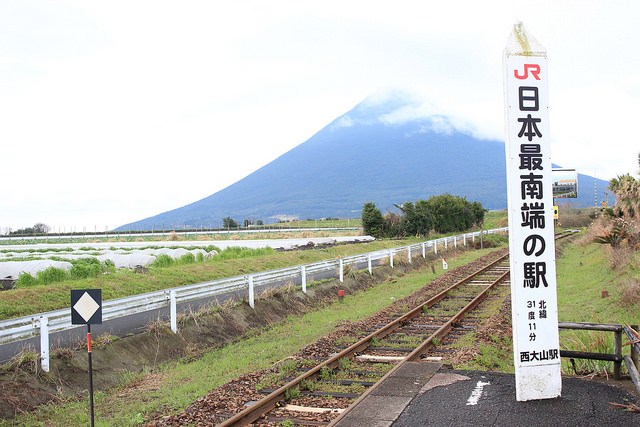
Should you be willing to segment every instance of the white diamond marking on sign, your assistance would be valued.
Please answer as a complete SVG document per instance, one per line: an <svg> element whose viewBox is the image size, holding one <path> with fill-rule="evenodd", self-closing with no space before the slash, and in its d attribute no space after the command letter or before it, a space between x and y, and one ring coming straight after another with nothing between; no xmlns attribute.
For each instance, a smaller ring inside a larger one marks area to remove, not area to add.
<svg viewBox="0 0 640 427"><path fill-rule="evenodd" d="M87 322L91 318L100 307L98 303L86 292L82 296L76 303L72 308Z"/></svg>

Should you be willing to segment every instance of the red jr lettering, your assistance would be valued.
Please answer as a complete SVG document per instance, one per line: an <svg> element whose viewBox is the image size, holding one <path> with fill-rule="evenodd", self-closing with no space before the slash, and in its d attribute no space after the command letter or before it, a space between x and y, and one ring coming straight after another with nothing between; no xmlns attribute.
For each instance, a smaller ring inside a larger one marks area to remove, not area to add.
<svg viewBox="0 0 640 427"><path fill-rule="evenodd" d="M537 80L540 80L539 74L540 72L540 65L538 64L524 64L524 74L521 75L518 71L519 70L514 70L514 76L518 79L527 79L529 76L529 71L533 77Z"/></svg>

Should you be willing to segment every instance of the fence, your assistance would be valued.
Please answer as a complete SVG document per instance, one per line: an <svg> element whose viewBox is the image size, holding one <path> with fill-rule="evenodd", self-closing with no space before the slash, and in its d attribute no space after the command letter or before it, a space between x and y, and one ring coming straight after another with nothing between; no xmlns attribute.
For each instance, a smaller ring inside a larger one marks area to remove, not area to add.
<svg viewBox="0 0 640 427"><path fill-rule="evenodd" d="M254 307L256 291L280 283L300 283L302 291L306 293L307 278L321 273L330 274L343 282L345 266L350 266L354 270L366 263L367 270L372 273L373 265L387 259L392 268L396 254L406 254L409 263L418 254L425 258L428 252L438 253L438 246L445 252L450 244L456 247L460 244L466 246L468 240L474 241L486 234L506 233L507 227L436 239L406 246L383 250L331 260L268 271L179 287L117 299L104 301L102 308L102 322L143 312L169 307L171 330L177 334L177 305L201 299L242 292L246 292L250 307ZM49 372L49 334L74 329L79 327L71 324L71 309L62 309L54 311L16 318L0 322L0 345L40 336L40 351L42 370Z"/></svg>
<svg viewBox="0 0 640 427"><path fill-rule="evenodd" d="M638 373L638 367L640 351L640 339L634 332L638 327L633 327L623 326L619 324L596 324L590 323L558 322L559 329L578 330L588 330L610 332L614 333L614 354L575 351L567 350L560 350L561 357L609 361L614 362L614 379L621 380L621 370L622 362L624 361L630 376L640 394L640 377ZM624 332L630 340L630 356L623 356L622 351L622 336Z"/></svg>

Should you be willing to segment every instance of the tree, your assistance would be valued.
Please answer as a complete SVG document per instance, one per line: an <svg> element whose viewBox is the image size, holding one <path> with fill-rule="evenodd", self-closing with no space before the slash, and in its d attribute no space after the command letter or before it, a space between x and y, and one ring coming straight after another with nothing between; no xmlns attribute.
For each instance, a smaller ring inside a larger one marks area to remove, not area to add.
<svg viewBox="0 0 640 427"><path fill-rule="evenodd" d="M377 238L384 236L385 221L379 209L372 202L368 202L363 206L362 215L362 223L364 234L370 235Z"/></svg>
<svg viewBox="0 0 640 427"><path fill-rule="evenodd" d="M34 233L39 234L45 234L49 232L50 228L49 226L43 223L38 223L34 225L33 228Z"/></svg>
<svg viewBox="0 0 640 427"><path fill-rule="evenodd" d="M484 218L487 211L487 210L483 208L482 204L479 202L472 202L470 206L471 212L473 219L473 225L479 226L480 228L484 222Z"/></svg>
<svg viewBox="0 0 640 427"><path fill-rule="evenodd" d="M238 226L237 222L230 217L227 217L223 218L223 228L227 228L228 229L233 228L237 228Z"/></svg>
<svg viewBox="0 0 640 427"><path fill-rule="evenodd" d="M636 248L640 247L640 228L637 227L640 223L640 181L629 174L625 174L612 179L609 184L609 189L613 192L616 197L616 202L612 210L606 211L610 214L604 216L605 221L611 220L611 215L614 219L607 224L608 229L600 236L596 236L595 242L609 244L614 247L620 246L623 241L628 241L629 244Z"/></svg>
<svg viewBox="0 0 640 427"><path fill-rule="evenodd" d="M629 174L625 174L611 180L609 184L609 189L616 195L616 202L615 209L619 216L626 216L629 220L640 219L640 181Z"/></svg>
<svg viewBox="0 0 640 427"><path fill-rule="evenodd" d="M36 223L33 227L29 227L10 232L9 235L26 235L47 234L51 228L49 226L43 223Z"/></svg>
<svg viewBox="0 0 640 427"><path fill-rule="evenodd" d="M485 210L480 202L469 203L464 197L454 196L445 192L445 194L434 196L425 201L417 201L416 206L419 213L418 217L422 223L421 227L428 227L428 230L432 229L439 233L445 233L463 231L468 229L475 225L480 226L484 220Z"/></svg>
<svg viewBox="0 0 640 427"><path fill-rule="evenodd" d="M415 203L407 202L395 206L402 214L389 212L383 217L378 209L371 202L364 205L362 216L363 227L366 233L375 237L418 236L427 236L432 229L439 233L447 233L467 230L475 225L482 225L486 211L479 202L470 203L465 198L448 194L438 195L425 200L420 200Z"/></svg>
<svg viewBox="0 0 640 427"><path fill-rule="evenodd" d="M403 214L398 223L399 234L404 236L417 234L417 227L416 212L415 205L411 202L406 202L400 205L395 205Z"/></svg>
<svg viewBox="0 0 640 427"><path fill-rule="evenodd" d="M415 205L411 202L407 202L401 205L394 205L404 214L399 224L400 232L404 235L427 236L429 233L433 225L433 216L425 200L418 200Z"/></svg>

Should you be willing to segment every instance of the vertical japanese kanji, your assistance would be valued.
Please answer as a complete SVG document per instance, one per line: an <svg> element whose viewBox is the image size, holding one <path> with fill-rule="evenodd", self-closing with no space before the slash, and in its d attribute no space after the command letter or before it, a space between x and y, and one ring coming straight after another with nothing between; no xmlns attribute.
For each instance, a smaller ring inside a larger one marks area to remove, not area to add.
<svg viewBox="0 0 640 427"><path fill-rule="evenodd" d="M521 401L554 398L561 395L561 382L556 283L552 171L549 130L547 52L525 30L522 24L517 24L514 28L504 53L504 71L506 134L506 149L512 306L514 358L516 382L516 400Z"/></svg>

